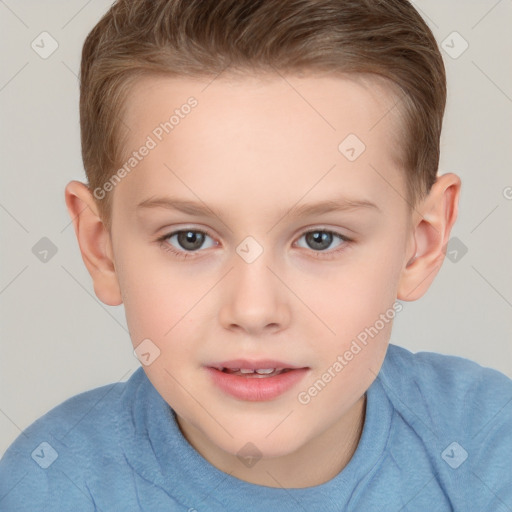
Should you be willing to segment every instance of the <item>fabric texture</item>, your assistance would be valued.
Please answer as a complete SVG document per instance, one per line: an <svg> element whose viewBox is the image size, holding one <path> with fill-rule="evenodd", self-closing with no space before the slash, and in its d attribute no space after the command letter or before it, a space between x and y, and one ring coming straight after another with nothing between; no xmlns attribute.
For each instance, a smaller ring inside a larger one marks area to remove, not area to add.
<svg viewBox="0 0 512 512"><path fill-rule="evenodd" d="M218 511L317 511L328 512L351 511L419 512L423 511L488 512L512 511L512 380L500 373L462 358L426 352L414 354L391 343L380 372L367 392L365 425L356 452L344 470L324 484L302 489L283 489L249 484L217 469L199 454L182 435L173 411L154 388L140 367L127 381L100 387L72 397L50 411L27 428L8 449L0 461L0 512L58 511L183 511L187 512Z"/></svg>

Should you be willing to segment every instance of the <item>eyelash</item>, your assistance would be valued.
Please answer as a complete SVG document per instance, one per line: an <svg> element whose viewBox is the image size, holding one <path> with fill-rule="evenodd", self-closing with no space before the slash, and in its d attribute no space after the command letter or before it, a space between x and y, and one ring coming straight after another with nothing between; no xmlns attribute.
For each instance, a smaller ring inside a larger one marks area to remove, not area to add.
<svg viewBox="0 0 512 512"><path fill-rule="evenodd" d="M176 257L184 259L188 258L194 255L194 253L198 252L201 250L193 251L179 251L166 241L172 236L180 233L189 231L213 238L208 232L200 229L180 229L164 235L157 239L164 251L172 253ZM310 233L327 233L335 236L345 242L340 248L329 251L316 251L312 249L310 250L316 258L328 259L332 256L346 250L347 245L354 241L353 240L335 231L323 229L311 229L302 233L299 239Z"/></svg>

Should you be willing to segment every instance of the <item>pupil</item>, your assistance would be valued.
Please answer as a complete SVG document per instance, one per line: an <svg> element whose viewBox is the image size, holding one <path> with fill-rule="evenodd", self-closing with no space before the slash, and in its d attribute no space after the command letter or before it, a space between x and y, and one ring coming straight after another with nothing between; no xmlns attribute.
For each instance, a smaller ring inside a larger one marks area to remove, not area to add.
<svg viewBox="0 0 512 512"><path fill-rule="evenodd" d="M191 231L183 231L178 234L178 240L180 245L184 248L190 250L196 250L201 247L204 240L204 236L202 233Z"/></svg>
<svg viewBox="0 0 512 512"><path fill-rule="evenodd" d="M311 248L319 250L325 250L331 245L332 241L332 234L327 232L311 232L306 235L308 246L309 244Z"/></svg>

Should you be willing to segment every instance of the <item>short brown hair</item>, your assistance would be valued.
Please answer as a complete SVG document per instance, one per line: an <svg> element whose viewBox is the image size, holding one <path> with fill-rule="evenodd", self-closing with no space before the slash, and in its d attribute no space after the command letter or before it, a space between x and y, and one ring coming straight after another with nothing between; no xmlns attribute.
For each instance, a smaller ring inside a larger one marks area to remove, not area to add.
<svg viewBox="0 0 512 512"><path fill-rule="evenodd" d="M153 74L190 77L214 76L229 67L250 73L277 70L288 73L304 71L331 71L346 74L369 74L384 80L395 92L397 107L402 119L400 164L405 173L409 206L413 206L428 193L436 178L439 161L440 138L446 99L446 79L443 61L433 34L408 0L117 0L87 36L83 47L80 75L80 116L82 156L90 190L101 187L123 162L122 112L131 86L137 78ZM111 193L97 203L102 219L110 231Z"/></svg>

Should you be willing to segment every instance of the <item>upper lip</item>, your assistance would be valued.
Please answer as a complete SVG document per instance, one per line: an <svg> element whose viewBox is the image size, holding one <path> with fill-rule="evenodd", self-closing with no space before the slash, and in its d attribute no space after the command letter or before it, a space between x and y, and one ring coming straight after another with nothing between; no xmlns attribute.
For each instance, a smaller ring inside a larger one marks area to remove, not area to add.
<svg viewBox="0 0 512 512"><path fill-rule="evenodd" d="M221 362L208 364L207 366L215 368L242 369L248 369L252 370L277 368L282 369L294 369L303 368L305 367L296 366L285 362L267 359L257 360L235 359Z"/></svg>

